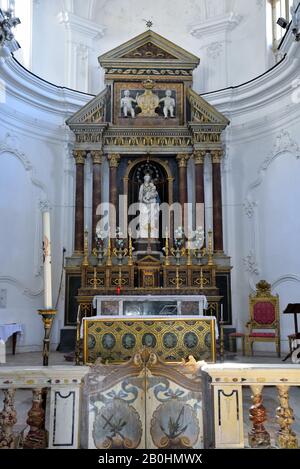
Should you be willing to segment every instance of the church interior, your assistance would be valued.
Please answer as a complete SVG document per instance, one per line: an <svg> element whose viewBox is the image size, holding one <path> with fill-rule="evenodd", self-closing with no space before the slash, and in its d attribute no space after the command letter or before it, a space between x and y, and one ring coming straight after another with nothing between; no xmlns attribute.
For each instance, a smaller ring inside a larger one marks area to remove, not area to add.
<svg viewBox="0 0 300 469"><path fill-rule="evenodd" d="M298 213L300 162L300 2L296 0L107 0L0 0L0 247L0 449L81 449L116 450L151 449L161 450L224 449L297 449L300 443L300 335L297 322L300 311L300 261L298 253L300 222Z"/></svg>

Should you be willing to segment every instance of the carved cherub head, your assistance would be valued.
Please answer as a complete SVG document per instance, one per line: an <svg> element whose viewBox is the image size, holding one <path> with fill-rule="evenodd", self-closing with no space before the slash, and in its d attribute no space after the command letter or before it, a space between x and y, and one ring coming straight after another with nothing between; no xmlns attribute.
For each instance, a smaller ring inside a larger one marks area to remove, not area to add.
<svg viewBox="0 0 300 469"><path fill-rule="evenodd" d="M124 94L125 97L129 97L130 95L130 90L126 90L125 89Z"/></svg>
<svg viewBox="0 0 300 469"><path fill-rule="evenodd" d="M173 92L169 89L167 90L166 91L166 97L171 97L172 93Z"/></svg>

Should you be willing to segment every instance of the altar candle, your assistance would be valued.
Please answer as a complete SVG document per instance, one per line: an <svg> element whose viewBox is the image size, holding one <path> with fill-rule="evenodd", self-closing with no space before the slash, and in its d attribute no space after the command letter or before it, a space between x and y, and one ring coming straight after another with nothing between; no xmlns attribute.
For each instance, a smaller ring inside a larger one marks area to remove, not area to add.
<svg viewBox="0 0 300 469"><path fill-rule="evenodd" d="M221 304L221 322L223 322L223 304Z"/></svg>
<svg viewBox="0 0 300 469"><path fill-rule="evenodd" d="M44 265L43 263L44 271L44 306L46 310L53 308L52 299L52 289L51 266L51 248L50 225L50 211L43 211L43 243Z"/></svg>

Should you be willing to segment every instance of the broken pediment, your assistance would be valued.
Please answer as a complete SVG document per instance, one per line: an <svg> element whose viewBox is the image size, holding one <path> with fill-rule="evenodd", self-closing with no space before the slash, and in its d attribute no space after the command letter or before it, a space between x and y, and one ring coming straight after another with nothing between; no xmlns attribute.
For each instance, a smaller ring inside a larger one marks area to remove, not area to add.
<svg viewBox="0 0 300 469"><path fill-rule="evenodd" d="M66 121L68 125L77 124L98 124L105 123L107 118L106 113L107 102L110 98L110 91L108 87L105 89L88 103L70 118Z"/></svg>
<svg viewBox="0 0 300 469"><path fill-rule="evenodd" d="M198 124L215 124L227 126L229 124L229 120L213 106L211 105L193 90L189 88L187 95L191 108L191 122Z"/></svg>

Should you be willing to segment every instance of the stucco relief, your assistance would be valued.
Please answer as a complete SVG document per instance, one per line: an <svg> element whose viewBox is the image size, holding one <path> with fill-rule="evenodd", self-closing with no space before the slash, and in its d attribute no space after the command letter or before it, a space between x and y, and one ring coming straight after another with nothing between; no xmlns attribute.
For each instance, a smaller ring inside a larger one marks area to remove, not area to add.
<svg viewBox="0 0 300 469"><path fill-rule="evenodd" d="M298 159L300 159L300 147L287 130L282 130L276 135L273 147L268 155L261 164L258 171L258 177L249 185L246 197L243 205L245 214L248 218L249 222L248 253L243 259L246 272L248 272L248 276L249 284L252 289L255 289L255 276L259 275L261 268L257 260L260 256L258 255L260 246L259 223L257 211L259 205L258 201L254 199L254 191L263 183L266 173L273 162L279 157L287 153L292 154Z"/></svg>
<svg viewBox="0 0 300 469"><path fill-rule="evenodd" d="M40 277L42 272L42 253L41 246L42 238L41 217L40 213L42 210L45 203L50 207L50 203L48 197L46 187L36 176L35 169L26 154L18 149L19 147L19 141L17 136L13 136L9 133L7 133L2 143L0 143L0 160L2 155L8 154L18 159L21 163L25 171L29 176L30 183L37 188L37 203L33 221L35 224L35 239L32 241L34 246L33 273L35 277ZM43 290L42 288L34 289L25 285L17 278L10 276L0 276L0 283L4 283L13 284L27 296L32 297L38 296Z"/></svg>

